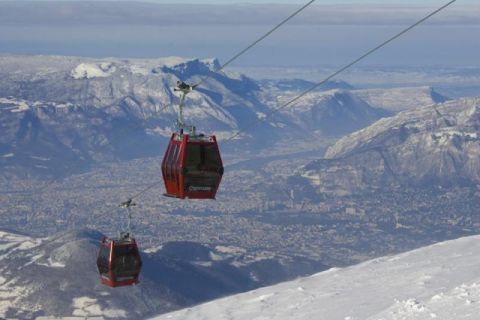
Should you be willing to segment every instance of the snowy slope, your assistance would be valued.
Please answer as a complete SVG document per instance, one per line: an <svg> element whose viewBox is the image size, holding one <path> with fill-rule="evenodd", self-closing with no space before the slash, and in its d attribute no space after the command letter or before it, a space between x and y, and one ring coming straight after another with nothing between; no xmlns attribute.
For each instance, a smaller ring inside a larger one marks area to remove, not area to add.
<svg viewBox="0 0 480 320"><path fill-rule="evenodd" d="M155 320L199 320L218 319L241 320L265 320L269 319L282 320L310 320L314 319L339 320L382 319L386 320L413 319L432 319L445 320L464 319L479 320L480 313L480 236L474 236L437 244L395 256L381 258L343 269L333 269L311 276L215 301L177 312L160 316Z"/></svg>
<svg viewBox="0 0 480 320"><path fill-rule="evenodd" d="M174 127L179 96L171 89L179 79L194 83L202 76L210 76L202 88L190 94L186 102L185 118L188 123L197 125L200 132L214 132L221 138L256 119L258 112L265 113L269 110L252 96L259 89L255 82L242 75L231 77L224 73L213 74L219 63L216 59L190 59L175 57L139 60L101 59L49 56L0 56L0 166L3 170L19 175L31 173L43 176L60 175L70 172L81 172L100 161L157 155L163 152L163 147ZM271 126L264 122L257 130L268 130Z"/></svg>
<svg viewBox="0 0 480 320"><path fill-rule="evenodd" d="M311 92L307 94L293 104L285 108L281 109L280 114L286 117L299 128L310 132L314 132L329 136L342 136L368 126L383 117L391 115L391 113L385 110L371 107L370 105L347 90L337 89L332 90ZM286 91L278 90L268 91L270 92L263 91L264 96L260 98L266 105L274 110L284 105L300 94L301 91L295 90ZM334 83L328 83L328 85L334 85Z"/></svg>

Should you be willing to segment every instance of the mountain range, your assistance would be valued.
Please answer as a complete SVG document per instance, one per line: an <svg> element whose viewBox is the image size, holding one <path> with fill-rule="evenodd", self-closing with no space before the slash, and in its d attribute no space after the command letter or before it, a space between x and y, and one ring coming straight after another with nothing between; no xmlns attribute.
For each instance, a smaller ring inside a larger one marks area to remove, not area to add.
<svg viewBox="0 0 480 320"><path fill-rule="evenodd" d="M341 81L327 83L321 91L312 93L295 106L276 112L279 106L309 83L296 80L263 83L234 72L213 72L221 66L216 59L187 59L174 57L144 60L100 59L53 56L0 56L0 127L3 133L0 139L0 165L5 171L19 175L41 175L64 174L81 171L98 162L158 155L163 153L166 140L174 129L179 96L172 90L178 80L194 84L204 78L202 85L188 96L184 115L188 123L196 124L200 132L215 133L220 140L227 138L238 130L248 129L246 133L239 136L238 143L247 143L250 152L263 147L267 142L272 144L280 140L316 135L337 137L364 127L390 113L374 107L347 91L351 86ZM265 122L265 116L271 114Z"/></svg>

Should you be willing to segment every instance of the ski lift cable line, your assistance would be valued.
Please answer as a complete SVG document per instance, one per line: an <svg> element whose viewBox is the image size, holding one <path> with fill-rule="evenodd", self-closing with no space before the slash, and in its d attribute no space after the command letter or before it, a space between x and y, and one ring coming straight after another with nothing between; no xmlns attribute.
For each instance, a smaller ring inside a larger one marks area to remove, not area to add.
<svg viewBox="0 0 480 320"><path fill-rule="evenodd" d="M150 185L146 188L136 193L136 194L129 198L129 200L131 200L135 199L139 197L150 190L162 183L163 183L163 180L160 180Z"/></svg>
<svg viewBox="0 0 480 320"><path fill-rule="evenodd" d="M132 196L129 197L127 201L123 201L118 204L107 205L104 209L98 213L96 213L96 215L103 216L108 216L113 214L117 212L119 207L121 207L125 204L132 201L133 200L138 198L152 189L159 185L163 183L163 180L159 180L149 185L145 188L138 192Z"/></svg>
<svg viewBox="0 0 480 320"><path fill-rule="evenodd" d="M317 88L339 74L343 72L367 57L375 52L403 35L449 6L457 0L452 0L411 25L375 47L365 53L358 58L347 64L300 94L279 107L273 110L264 117L253 122L248 126L242 130L237 132L225 140L224 141L225 143L233 140L240 135L246 131L244 130L253 127L259 123L264 121L277 112L291 105L296 102L304 96ZM164 181L158 181L140 191L130 198L134 199L142 195L162 183Z"/></svg>
<svg viewBox="0 0 480 320"><path fill-rule="evenodd" d="M311 0L287 17L274 27L260 37L248 46L239 52L223 64L218 68L213 71L214 73L218 73L252 48L269 36L278 29L293 18L315 2L317 0ZM201 85L210 75L206 75L201 78L199 82L192 86L193 89Z"/></svg>
<svg viewBox="0 0 480 320"><path fill-rule="evenodd" d="M238 53L223 64L218 68L212 71L213 73L217 73L221 71L235 60L266 38L290 20L316 1L317 0L311 0L299 9L280 22L280 23L263 35L247 47ZM157 110L151 115L147 118L142 121L144 122L133 127L133 130L137 129L142 127L145 122L155 117L161 113L168 108L171 104L168 104L163 107ZM207 78L211 76L211 75L204 75L197 84L190 87L193 89L201 85ZM130 130L123 130L125 131L116 138L118 138L130 132Z"/></svg>
<svg viewBox="0 0 480 320"><path fill-rule="evenodd" d="M263 35L256 40L246 48L242 50L223 64L218 68L213 71L213 73L217 73L221 71L235 60L266 38L290 20L308 7L317 0L311 0L290 15L273 28ZM117 140L122 137L134 130L142 128L145 124L149 120L155 117L160 114L172 105L168 104L155 111L148 117L144 119L141 123L125 128L119 133L114 136L114 140ZM54 179L45 185L37 189L30 191L32 195L38 192L36 190L42 190L48 188L52 184L59 180L59 177ZM202 84L210 75L204 75L197 84L193 85L192 88L195 88Z"/></svg>
<svg viewBox="0 0 480 320"><path fill-rule="evenodd" d="M223 64L212 72L217 73L221 71L230 64L248 51L269 36L278 29L293 18L315 2L317 0L311 0L300 8L291 14L274 27L260 37L244 49L239 52ZM163 182L164 181L156 182L133 196L129 199L134 199L142 195ZM195 88L201 85L210 75L206 75L201 78L199 82L190 88ZM154 115L158 114L165 110L169 105L167 105L155 112ZM153 115L152 116L145 120L150 119Z"/></svg>
<svg viewBox="0 0 480 320"><path fill-rule="evenodd" d="M309 93L316 89L330 80L339 74L343 72L375 52L380 49L392 42L438 13L458 0L452 0L429 14L390 38L379 45L371 49L353 61L347 64L333 73L331 74L321 81L315 84L287 102L274 109L267 114L263 117L257 119L248 125L243 129L235 133L224 141L225 142L231 141L239 136L246 131L246 130L256 126L258 123L263 122L269 118L274 114L290 106Z"/></svg>
<svg viewBox="0 0 480 320"><path fill-rule="evenodd" d="M326 78L287 102L273 110L264 117L253 122L248 126L242 130L238 131L228 138L222 141L226 143L233 140L245 132L245 130L253 127L259 123L265 121L274 114L291 105L310 92L314 90L331 79L354 65L373 53L401 36L438 13L457 1L456 0L452 0L415 23L376 47L370 50L355 60L330 75ZM130 198L134 199L137 198L163 182L164 181L158 181L147 187ZM58 179L54 179L45 186L38 189L44 189L55 182ZM299 10L302 10L312 3L314 2L312 0ZM169 106L165 106L158 111L164 111ZM279 25L269 32L271 33L277 29L278 29ZM243 50L242 54L248 50L249 49ZM228 64L226 63L221 67L224 67ZM256 43L260 42L259 38ZM264 39L267 35L260 39ZM284 23L289 20L284 20ZM237 59L240 54L237 54ZM295 14L301 11L299 11L293 14ZM253 43L250 48L254 45ZM291 18L293 15L287 19Z"/></svg>

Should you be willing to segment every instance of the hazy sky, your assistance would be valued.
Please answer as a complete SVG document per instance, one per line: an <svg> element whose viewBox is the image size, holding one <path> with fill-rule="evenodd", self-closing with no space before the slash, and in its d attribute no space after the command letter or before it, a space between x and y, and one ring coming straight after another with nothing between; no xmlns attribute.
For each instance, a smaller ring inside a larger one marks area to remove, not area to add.
<svg viewBox="0 0 480 320"><path fill-rule="evenodd" d="M61 0L65 4L16 1L0 1L0 54L46 54L103 57L147 58L174 56L206 58L217 57L223 62L246 46L293 11L286 5L257 5L268 1L250 1L257 6L178 6L186 1L175 1L175 5L160 6L135 2L115 4L111 2ZM365 1L341 0L334 1L317 0L317 3L358 3L347 7L331 7L313 6L284 26L236 62L235 66L338 66L365 52L446 2L423 0L414 3L428 4L428 9L414 6L389 7L384 4L407 4L415 1L381 1L383 7L359 5ZM480 6L465 8L458 4L474 4L479 1L459 0L454 5L364 61L368 65L405 66L477 66L480 53ZM234 0L210 0L211 3L239 3ZM277 2L303 4L307 1L273 0ZM198 3L208 0L186 0ZM164 3L173 1L159 0Z"/></svg>

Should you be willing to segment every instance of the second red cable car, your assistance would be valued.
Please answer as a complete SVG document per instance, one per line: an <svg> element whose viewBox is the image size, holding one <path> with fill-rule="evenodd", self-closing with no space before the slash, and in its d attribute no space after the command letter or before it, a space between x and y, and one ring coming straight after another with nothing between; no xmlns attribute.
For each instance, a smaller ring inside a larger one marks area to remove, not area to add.
<svg viewBox="0 0 480 320"><path fill-rule="evenodd" d="M128 236L127 236L116 239L104 238L101 243L97 258L97 266L100 274L101 282L105 285L112 287L128 286L130 285L137 284L142 264L138 248L135 239Z"/></svg>

